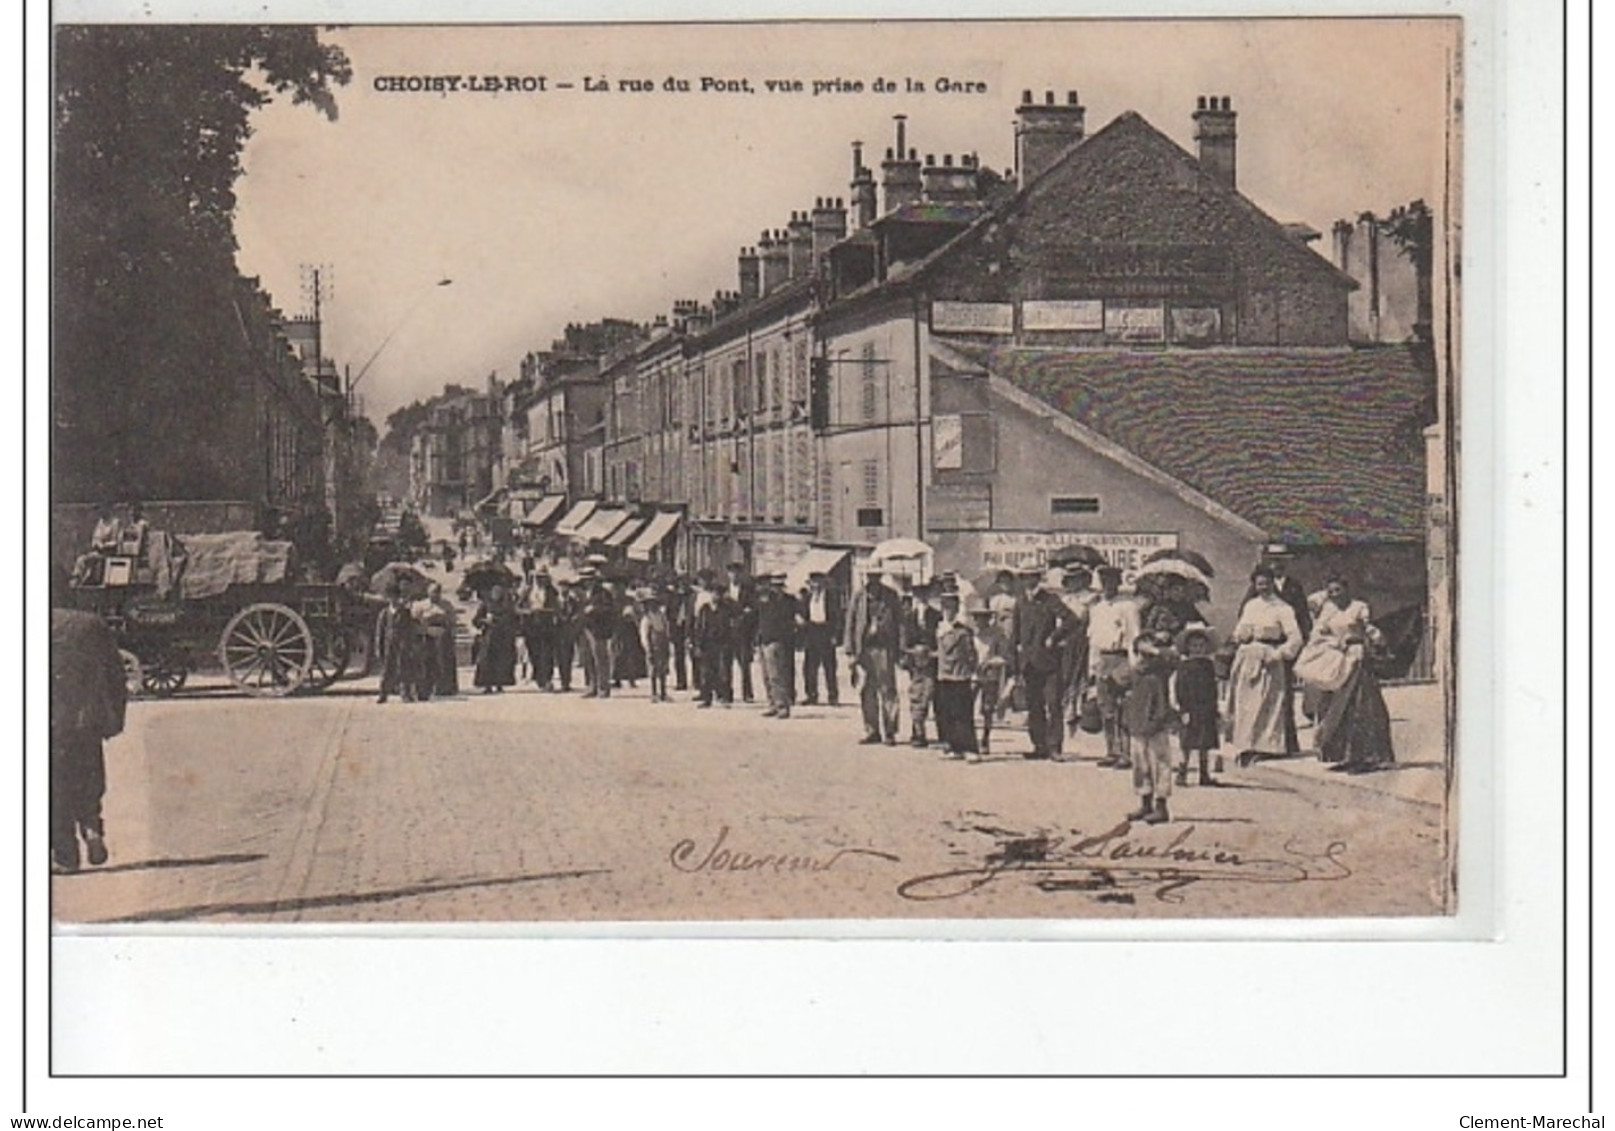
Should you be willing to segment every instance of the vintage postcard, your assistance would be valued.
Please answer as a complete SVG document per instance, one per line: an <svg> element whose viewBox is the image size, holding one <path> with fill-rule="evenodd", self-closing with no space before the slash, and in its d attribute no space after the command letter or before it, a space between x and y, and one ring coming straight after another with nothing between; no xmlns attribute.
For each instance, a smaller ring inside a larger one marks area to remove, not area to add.
<svg viewBox="0 0 1615 1131"><path fill-rule="evenodd" d="M1393 919L1454 916L1460 907L1453 609L1463 71L1457 18L416 26L62 24L53 42L51 913L64 929L408 923Z"/></svg>

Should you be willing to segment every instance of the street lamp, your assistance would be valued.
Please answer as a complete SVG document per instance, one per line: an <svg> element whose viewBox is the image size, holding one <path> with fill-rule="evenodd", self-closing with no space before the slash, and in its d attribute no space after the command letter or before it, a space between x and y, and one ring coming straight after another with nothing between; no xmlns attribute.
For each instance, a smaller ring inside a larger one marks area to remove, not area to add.
<svg viewBox="0 0 1615 1131"><path fill-rule="evenodd" d="M451 286L454 280L447 278L443 278L424 290L416 300L404 313L383 338L375 350L360 369L359 373L350 380L347 387L347 395L351 398L353 391L362 380L396 334L410 319L429 295L436 289Z"/></svg>

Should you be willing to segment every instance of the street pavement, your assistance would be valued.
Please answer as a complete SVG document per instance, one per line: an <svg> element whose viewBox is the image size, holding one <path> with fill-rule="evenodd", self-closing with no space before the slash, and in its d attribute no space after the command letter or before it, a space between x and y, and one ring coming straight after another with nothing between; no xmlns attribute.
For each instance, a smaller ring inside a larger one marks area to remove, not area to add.
<svg viewBox="0 0 1615 1131"><path fill-rule="evenodd" d="M1100 739L1076 735L1062 763L1024 761L1025 729L995 730L994 755L979 765L941 760L936 750L861 746L857 705L798 708L788 720L768 720L754 704L698 711L686 695L653 704L644 685L600 701L528 688L421 703L375 703L375 678L341 682L324 694L253 701L207 679L173 699L132 702L126 733L108 743L107 866L52 880L55 918L72 923L243 923L782 919L1287 917L1440 914L1444 889L1440 695L1430 686L1388 688L1399 767L1343 780L1308 757L1226 769L1223 788L1180 787L1171 798L1172 822L1152 827L1124 820L1135 801L1128 773L1098 768Z"/></svg>

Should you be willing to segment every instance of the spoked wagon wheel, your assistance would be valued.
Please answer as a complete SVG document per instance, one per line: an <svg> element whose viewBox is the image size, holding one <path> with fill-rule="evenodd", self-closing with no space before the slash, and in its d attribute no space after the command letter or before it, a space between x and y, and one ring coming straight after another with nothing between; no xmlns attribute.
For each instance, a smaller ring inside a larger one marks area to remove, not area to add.
<svg viewBox="0 0 1615 1131"><path fill-rule="evenodd" d="M317 691L326 689L343 676L350 661L350 643L345 633L339 629L320 633L316 644L315 653L304 690Z"/></svg>
<svg viewBox="0 0 1615 1131"><path fill-rule="evenodd" d="M143 670L139 658L132 652L125 649L119 649L119 656L123 667L127 694L131 699L143 694L144 688Z"/></svg>
<svg viewBox="0 0 1615 1131"><path fill-rule="evenodd" d="M185 656L180 652L169 650L160 653L142 668L142 684L145 691L160 697L170 697L182 688L188 676L189 666Z"/></svg>
<svg viewBox="0 0 1615 1131"><path fill-rule="evenodd" d="M246 607L233 616L221 634L219 659L234 684L248 694L257 697L279 697L295 691L307 681L315 656L313 636L305 620L292 609L280 604L258 603Z"/></svg>

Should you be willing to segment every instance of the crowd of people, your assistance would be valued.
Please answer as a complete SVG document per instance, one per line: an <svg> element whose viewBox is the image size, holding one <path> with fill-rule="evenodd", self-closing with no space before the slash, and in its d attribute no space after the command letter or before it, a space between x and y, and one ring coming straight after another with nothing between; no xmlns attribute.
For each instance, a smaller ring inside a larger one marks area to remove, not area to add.
<svg viewBox="0 0 1615 1131"><path fill-rule="evenodd" d="M865 745L935 747L944 759L974 762L992 754L994 733L1011 711L1024 712L1032 760L1063 760L1067 738L1080 730L1103 736L1101 767L1130 771L1140 805L1131 818L1164 823L1174 785L1217 786L1224 747L1241 763L1301 753L1296 723L1299 686L1319 757L1345 772L1364 773L1393 761L1388 713L1368 659L1378 639L1367 607L1339 576L1310 596L1288 575L1284 555L1274 553L1255 569L1231 637L1220 645L1200 605L1205 588L1168 574L1140 593L1122 593L1120 569L1106 565L1001 572L984 594L949 574L925 581L900 572L872 571L846 596L818 571L794 591L783 572L749 576L741 565L638 584L604 574L592 563L558 578L538 559L523 559L523 578L492 586L475 602L472 685L490 696L525 680L543 691L601 699L646 680L654 704L685 691L701 710L763 700L765 718L787 720L798 705L841 704L843 655L859 701ZM383 615L381 700L454 694L455 610L438 591L416 601L395 595Z"/></svg>

